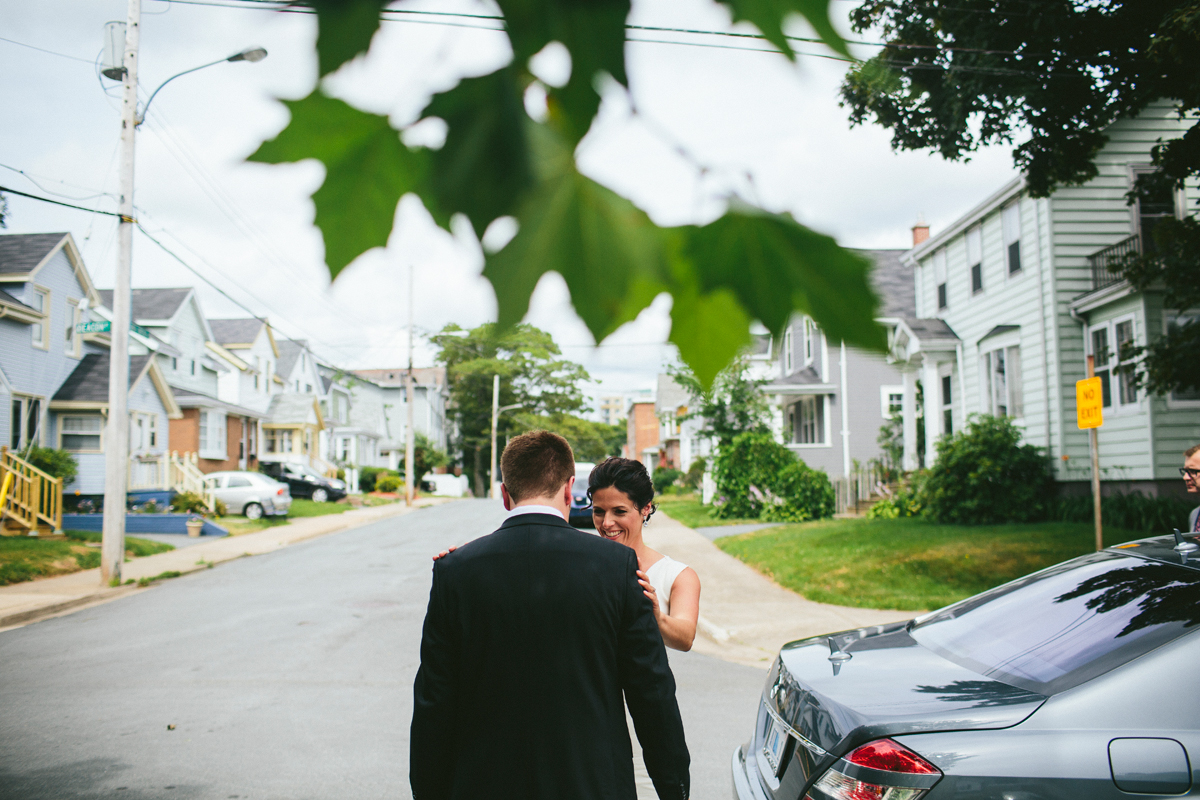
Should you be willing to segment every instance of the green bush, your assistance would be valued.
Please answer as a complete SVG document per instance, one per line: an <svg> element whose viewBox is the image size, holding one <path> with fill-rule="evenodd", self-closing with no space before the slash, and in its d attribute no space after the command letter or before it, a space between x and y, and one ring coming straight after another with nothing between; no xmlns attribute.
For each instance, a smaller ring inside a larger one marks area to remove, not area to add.
<svg viewBox="0 0 1200 800"><path fill-rule="evenodd" d="M1118 528L1150 534L1168 534L1175 528L1186 530L1189 515L1194 505L1181 498L1171 497L1149 497L1136 492L1102 497L1102 521L1105 528ZM1093 497L1089 494L1075 497L1060 498L1055 505L1053 518L1066 522L1093 522Z"/></svg>
<svg viewBox="0 0 1200 800"><path fill-rule="evenodd" d="M25 458L29 463L56 478L62 478L64 485L70 484L78 474L78 464L75 456L64 450L34 446Z"/></svg>
<svg viewBox="0 0 1200 800"><path fill-rule="evenodd" d="M904 486L891 495L883 498L870 507L865 515L867 519L895 519L905 517L914 517L921 514L922 505L918 495L911 486Z"/></svg>
<svg viewBox="0 0 1200 800"><path fill-rule="evenodd" d="M782 470L771 488L761 518L768 521L799 522L833 516L835 508L835 494L831 481L825 472L811 469L803 461L797 460Z"/></svg>
<svg viewBox="0 0 1200 800"><path fill-rule="evenodd" d="M707 463L705 457L696 457L681 480L683 486L694 491L700 489Z"/></svg>
<svg viewBox="0 0 1200 800"><path fill-rule="evenodd" d="M1020 444L1021 433L1010 418L999 418L988 415L973 415L964 430L937 442L937 461L928 471L918 494L925 515L940 523L977 525L1046 520L1052 506L1053 483L1048 459L1036 446Z"/></svg>
<svg viewBox="0 0 1200 800"><path fill-rule="evenodd" d="M199 494L194 492L179 492L173 497L171 503L171 509L178 513L193 513L205 516L211 513L208 508L203 497Z"/></svg>
<svg viewBox="0 0 1200 800"><path fill-rule="evenodd" d="M361 492L368 493L377 490L376 483L377 479L381 476L389 476L399 477L399 472L381 467L364 467L359 470L359 488Z"/></svg>
<svg viewBox="0 0 1200 800"><path fill-rule="evenodd" d="M391 493L399 490L403 483L399 477L388 474L378 475L374 482L374 491Z"/></svg>
<svg viewBox="0 0 1200 800"><path fill-rule="evenodd" d="M683 474L680 470L668 467L660 467L653 472L652 480L656 493L661 494L676 483Z"/></svg>

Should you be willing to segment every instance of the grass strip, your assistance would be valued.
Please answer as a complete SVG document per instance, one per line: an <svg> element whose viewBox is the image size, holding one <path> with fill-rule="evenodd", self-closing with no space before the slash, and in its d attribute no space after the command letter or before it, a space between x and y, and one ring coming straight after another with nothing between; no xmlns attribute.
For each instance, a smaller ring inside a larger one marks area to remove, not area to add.
<svg viewBox="0 0 1200 800"><path fill-rule="evenodd" d="M1032 572L1094 550L1094 528L1089 523L1049 523L989 526L940 525L912 519L880 520L853 519L802 523L716 539L716 545L787 588L815 601L854 607L907 610L930 610L947 605ZM1145 536L1111 528L1104 533L1106 546Z"/></svg>
<svg viewBox="0 0 1200 800"><path fill-rule="evenodd" d="M64 532L67 538L54 540L25 536L0 536L0 586L99 567L101 558L99 549L84 543L101 541L102 532L70 530ZM172 545L126 536L126 558L136 558L173 550Z"/></svg>

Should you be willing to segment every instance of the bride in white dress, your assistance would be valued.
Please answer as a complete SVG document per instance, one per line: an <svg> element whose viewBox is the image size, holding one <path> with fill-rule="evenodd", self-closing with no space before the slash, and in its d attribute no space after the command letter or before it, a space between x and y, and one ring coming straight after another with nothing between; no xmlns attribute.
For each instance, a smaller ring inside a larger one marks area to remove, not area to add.
<svg viewBox="0 0 1200 800"><path fill-rule="evenodd" d="M613 457L594 467L589 477L588 493L591 498L595 528L600 535L628 546L636 552L639 565L638 577L646 596L651 600L665 646L682 651L690 650L694 642L699 614L700 582L697 573L686 565L649 548L643 540L642 529L656 510L653 485L644 465L634 460Z"/></svg>

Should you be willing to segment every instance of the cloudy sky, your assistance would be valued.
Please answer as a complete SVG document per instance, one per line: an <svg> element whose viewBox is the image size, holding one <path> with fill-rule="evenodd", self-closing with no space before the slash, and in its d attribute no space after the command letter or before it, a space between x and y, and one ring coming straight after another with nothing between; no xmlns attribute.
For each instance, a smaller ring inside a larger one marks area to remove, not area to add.
<svg viewBox="0 0 1200 800"><path fill-rule="evenodd" d="M287 124L287 112L275 99L304 97L316 82L315 21L308 15L253 8L247 0L144 0L140 66L143 97L173 74L259 44L271 54L260 63L224 63L176 80L156 98L138 137L135 200L140 221L204 280L140 235L134 236L134 287L196 285L209 317L246 316L240 304L267 318L287 337L308 339L322 356L346 368L404 364L409 303L408 270L415 270L414 317L419 335L453 322L468 328L495 317L495 302L474 236L440 232L413 198L402 200L389 246L365 254L330 285L309 196L324 176L316 161L284 166L248 164L242 159ZM585 173L633 200L662 225L709 221L721 211L722 199L732 192L835 236L850 248L904 248L911 242L910 226L921 216L937 230L1014 175L1006 149L985 150L968 163L947 163L932 154L891 152L887 131L870 126L851 129L836 94L845 65L814 44L793 64L750 39L639 30L626 50L635 117L624 95L610 92L578 158ZM97 209L117 209L120 86L98 76L104 22L126 19L124 0L41 0L8 4L0 21L0 109L0 185ZM490 72L510 59L506 38L485 20L413 18L385 23L367 55L331 78L331 91L364 109L390 114L396 126L411 124L432 93L452 87L459 78ZM674 350L666 344L670 298L664 297L598 347L575 314L562 279L548 274L535 293L528 321L552 332L567 356L584 363L595 381L593 396L647 389ZM10 196L8 233L71 231L98 286L112 286L116 261L116 220ZM631 24L681 29L753 32L748 26L731 26L727 13L709 0L635 0ZM494 15L494 5L464 1L435 7ZM418 365L432 361L432 351L417 340ZM833 0L843 22L853 0ZM396 3L398 9L434 8L433 4ZM791 33L811 36L801 22Z"/></svg>

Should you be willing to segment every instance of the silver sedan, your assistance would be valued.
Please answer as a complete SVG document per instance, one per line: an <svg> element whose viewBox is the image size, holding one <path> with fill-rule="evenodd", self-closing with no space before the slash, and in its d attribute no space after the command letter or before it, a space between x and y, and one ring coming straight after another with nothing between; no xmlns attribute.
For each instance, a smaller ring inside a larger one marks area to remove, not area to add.
<svg viewBox="0 0 1200 800"><path fill-rule="evenodd" d="M224 471L211 473L205 479L206 486L212 490L215 497L225 503L229 514L241 514L252 520L268 515L287 515L292 501L289 486L260 473L245 471Z"/></svg>

